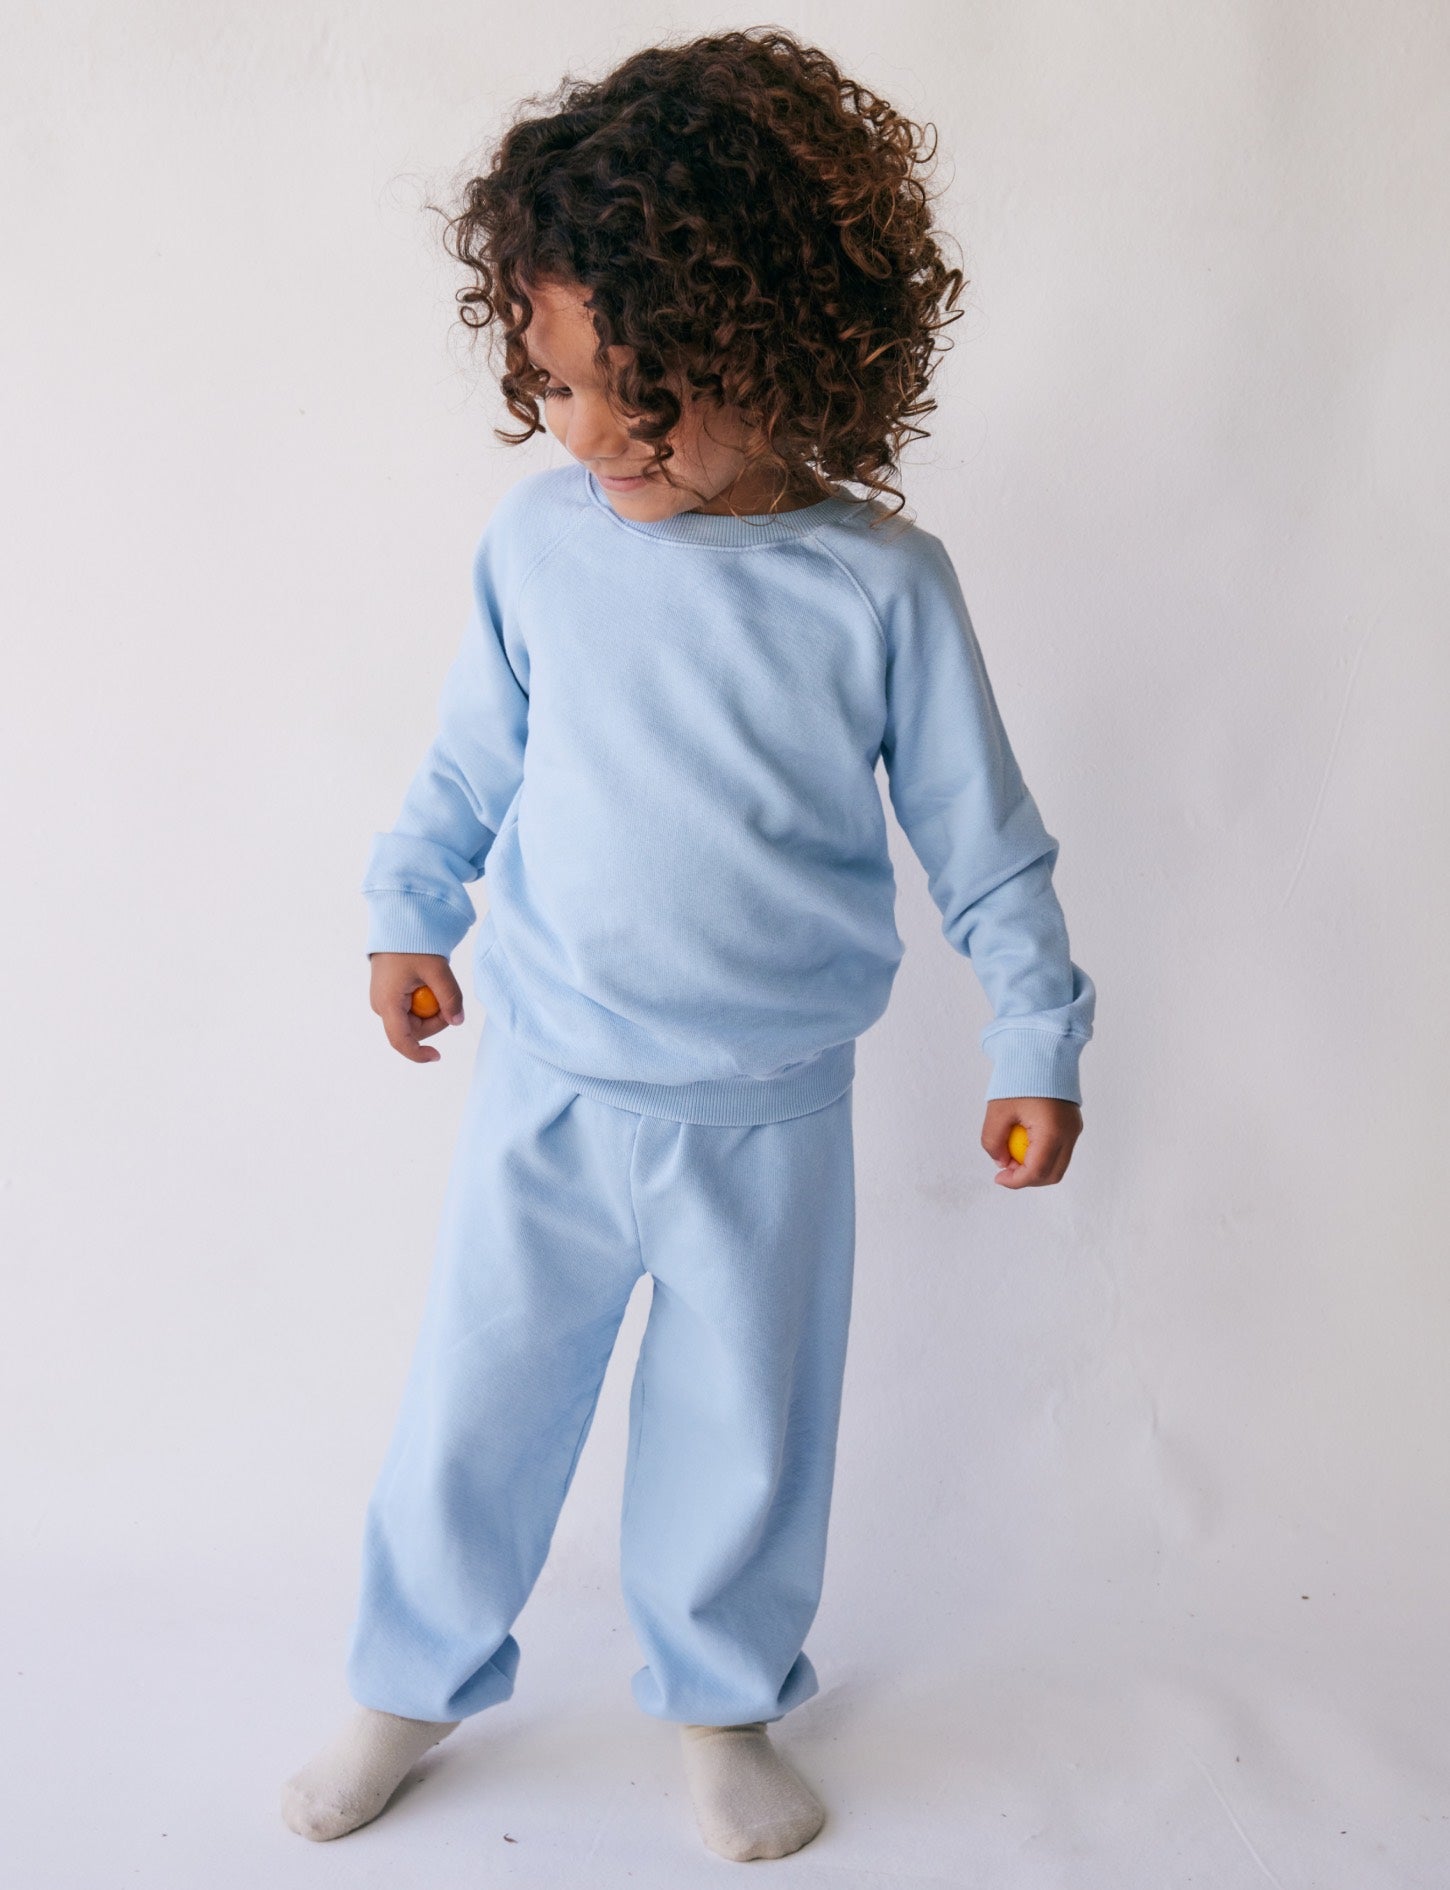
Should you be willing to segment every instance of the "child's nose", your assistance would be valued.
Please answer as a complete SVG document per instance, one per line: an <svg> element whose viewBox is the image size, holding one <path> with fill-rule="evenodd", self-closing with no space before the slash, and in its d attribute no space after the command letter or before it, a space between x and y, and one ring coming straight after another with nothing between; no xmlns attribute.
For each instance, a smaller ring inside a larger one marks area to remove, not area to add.
<svg viewBox="0 0 1450 1890"><path fill-rule="evenodd" d="M576 399L570 403L565 442L572 455L597 471L612 475L622 470L627 463L632 444L617 419L607 408Z"/></svg>

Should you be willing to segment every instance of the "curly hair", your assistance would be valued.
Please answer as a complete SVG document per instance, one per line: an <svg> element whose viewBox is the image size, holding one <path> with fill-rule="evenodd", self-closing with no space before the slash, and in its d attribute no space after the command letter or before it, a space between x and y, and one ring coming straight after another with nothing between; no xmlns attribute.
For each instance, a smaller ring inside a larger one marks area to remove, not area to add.
<svg viewBox="0 0 1450 1890"><path fill-rule="evenodd" d="M582 285L599 345L594 357L609 398L662 469L683 410L681 396L739 408L786 485L822 492L845 480L906 503L891 479L904 444L927 431L913 423L937 405L925 392L966 277L942 259L920 165L935 154L935 126L919 126L843 73L827 54L776 28L755 28L644 48L596 82L566 76L553 93L523 100L542 115L518 115L501 136L485 174L468 178L443 240L474 278L456 293L460 321L476 332L496 323L505 349L499 389L523 431L494 433L511 446L544 429L538 394L548 377L531 362L524 336L533 314L529 284Z"/></svg>

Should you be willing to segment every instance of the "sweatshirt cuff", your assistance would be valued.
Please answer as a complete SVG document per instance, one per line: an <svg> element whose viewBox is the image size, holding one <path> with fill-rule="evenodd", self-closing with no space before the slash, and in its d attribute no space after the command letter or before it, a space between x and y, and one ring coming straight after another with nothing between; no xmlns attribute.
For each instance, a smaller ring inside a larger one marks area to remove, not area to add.
<svg viewBox="0 0 1450 1890"><path fill-rule="evenodd" d="M1089 1039L1078 1035L1061 1033L1035 1026L1012 1028L1003 1027L984 1035L983 1046L994 1061L985 1099L1028 1097L1058 1098L1082 1104L1079 1076L1079 1058Z"/></svg>
<svg viewBox="0 0 1450 1890"><path fill-rule="evenodd" d="M471 907L466 917L455 906L430 894L382 888L363 892L370 912L365 953L388 952L450 956L477 916Z"/></svg>

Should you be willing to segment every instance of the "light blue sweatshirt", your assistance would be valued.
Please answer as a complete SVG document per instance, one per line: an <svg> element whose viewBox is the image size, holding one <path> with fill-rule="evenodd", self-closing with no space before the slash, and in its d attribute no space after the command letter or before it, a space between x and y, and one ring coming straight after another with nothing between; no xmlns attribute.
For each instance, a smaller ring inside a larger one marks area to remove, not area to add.
<svg viewBox="0 0 1450 1890"><path fill-rule="evenodd" d="M852 1081L856 1038L883 1014L904 946L894 923L895 887L876 763L884 761L894 813L923 866L950 945L970 960L995 1014L979 1037L993 1064L986 1097L1057 1097L1081 1102L1078 1059L1092 1033L1095 987L1073 960L1052 877L1057 852L1011 751L955 570L939 538L892 518L881 502L840 497L782 514L741 517L689 512L651 523L620 517L589 470L576 463L523 476L496 505L474 553L472 611L441 693L438 728L391 831L375 835L362 889L371 912L366 950L450 955L477 917L466 884L483 876L489 907L476 937L475 987L490 1020L590 1093L639 1112L726 1125L776 1121L826 1105Z"/></svg>

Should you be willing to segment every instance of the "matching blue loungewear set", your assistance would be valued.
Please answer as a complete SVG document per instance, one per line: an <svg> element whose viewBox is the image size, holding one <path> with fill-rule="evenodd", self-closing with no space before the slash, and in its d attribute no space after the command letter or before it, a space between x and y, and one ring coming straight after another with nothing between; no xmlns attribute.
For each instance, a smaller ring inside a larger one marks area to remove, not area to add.
<svg viewBox="0 0 1450 1890"><path fill-rule="evenodd" d="M624 519L588 471L577 464L525 476L497 504L474 554L472 611L440 700L438 729L391 832L376 834L363 887L371 915L367 950L451 955L476 918L466 883L484 877L490 900L476 939L475 988L486 1012L450 1172L420 1332L393 1435L368 1507L347 1684L357 1702L416 1719L457 1720L510 1697L521 1652L511 1630L542 1569L634 1283L651 1275L650 1307L633 1380L620 1542L623 1598L646 1661L632 1680L638 1706L663 1720L719 1725L776 1720L819 1690L804 1643L821 1595L852 1287L855 1220L851 1108L856 1038L884 1012L901 952L877 762L955 949L970 959L995 1013L980 1038L993 1063L987 1097L1080 1097L1077 1059L1093 1031L1094 985L1073 961L1051 874L1058 853L1014 760L953 566L940 540L873 503L840 497L780 515Z"/></svg>

